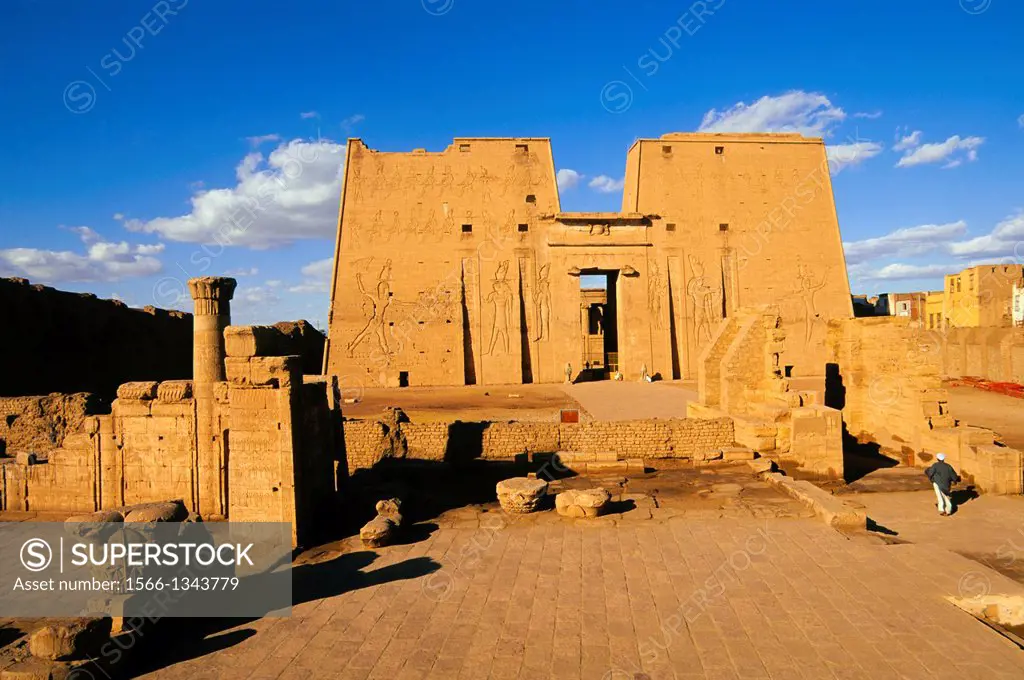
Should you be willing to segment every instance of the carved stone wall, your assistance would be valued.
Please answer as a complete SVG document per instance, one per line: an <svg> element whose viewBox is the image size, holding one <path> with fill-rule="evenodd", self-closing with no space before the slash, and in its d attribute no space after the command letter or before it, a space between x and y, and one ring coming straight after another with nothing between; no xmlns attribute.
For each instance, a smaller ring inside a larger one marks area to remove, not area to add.
<svg viewBox="0 0 1024 680"><path fill-rule="evenodd" d="M1 465L0 509L9 510L85 512L142 502L182 498L188 508L210 517L222 513L236 521L292 521L295 544L304 543L318 528L318 518L331 516L339 466L344 477L345 463L341 455L340 390L336 379L301 375L299 357L227 356L226 380L213 384L213 430L217 433L215 457L209 464L198 456L197 406L192 381L138 382L121 385L109 415L85 416L78 430L64 437L62 446L50 453L48 461L29 465L10 460ZM200 492L209 486L218 497L211 502Z"/></svg>
<svg viewBox="0 0 1024 680"><path fill-rule="evenodd" d="M335 260L325 371L350 386L498 384L563 381L565 364L582 367L584 352L579 326L580 273L614 274L617 331L619 368L628 379L638 378L643 370L666 377L696 377L699 356L726 317L741 306L775 303L792 344L783 360L797 374L823 374L825 321L853 315L823 141L792 135L667 135L658 140L638 140L628 152L623 210L619 213L561 213L550 142L546 139L457 139L443 152L388 153L373 151L357 139L349 142Z"/></svg>

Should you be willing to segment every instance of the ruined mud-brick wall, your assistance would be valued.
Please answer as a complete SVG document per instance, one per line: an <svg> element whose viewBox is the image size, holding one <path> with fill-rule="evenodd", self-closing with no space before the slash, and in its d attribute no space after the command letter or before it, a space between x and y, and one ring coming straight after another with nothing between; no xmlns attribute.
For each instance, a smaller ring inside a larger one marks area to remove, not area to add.
<svg viewBox="0 0 1024 680"><path fill-rule="evenodd" d="M669 458L692 459L707 451L729 446L734 442L733 422L730 418L595 422L566 424L527 422L469 422L399 423L396 427L377 421L346 420L344 424L344 436L349 472L371 467L386 457L453 462L476 458L506 460L523 453L572 452L617 452L621 458Z"/></svg>
<svg viewBox="0 0 1024 680"><path fill-rule="evenodd" d="M153 308L133 309L118 301L97 299L94 295L65 292L39 285L30 285L26 279L0 279L0 324L5 330L0 336L0 356L8 358L0 385L0 396L42 395L52 393L91 392L111 401L121 383L139 380L188 379L192 370L192 318L190 314Z"/></svg>
<svg viewBox="0 0 1024 680"><path fill-rule="evenodd" d="M846 429L860 440L878 442L885 450L902 458L906 463L922 466L932 463L936 452L945 452L950 463L983 492L1020 494L1024 489L1024 453L995 443L992 431L958 422L949 411L946 392L941 386L941 351L907 319L896 317L881 317L830 322L829 348L834 364L826 379L826 402L841 409Z"/></svg>
<svg viewBox="0 0 1024 680"><path fill-rule="evenodd" d="M951 328L944 330L924 330L920 331L927 345L942 353L942 376L954 377L971 376L998 382L1012 382L1024 384L1024 328Z"/></svg>
<svg viewBox="0 0 1024 680"><path fill-rule="evenodd" d="M79 430L87 415L99 413L106 410L102 399L88 393L52 394L46 396L0 397L0 455L13 456L21 452L31 452L44 457L62 444L66 435Z"/></svg>
<svg viewBox="0 0 1024 680"><path fill-rule="evenodd" d="M686 418L681 419L591 422L560 426L560 436L559 449L570 452L591 452L614 451L624 458L676 458L693 459L697 453L732 445L734 440L733 424L731 418L700 419Z"/></svg>

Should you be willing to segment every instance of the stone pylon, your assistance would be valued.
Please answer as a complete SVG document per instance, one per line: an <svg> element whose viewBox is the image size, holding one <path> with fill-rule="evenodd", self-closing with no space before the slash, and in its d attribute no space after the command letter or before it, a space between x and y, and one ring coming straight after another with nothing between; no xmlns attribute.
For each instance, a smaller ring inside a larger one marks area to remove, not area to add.
<svg viewBox="0 0 1024 680"><path fill-rule="evenodd" d="M230 323L230 303L237 284L236 279L221 277L202 277L189 280L189 288L194 301L193 390L196 406L197 455L196 476L193 483L194 511L208 517L227 516L226 500L222 492L223 444L221 434L215 424L214 385L225 380L225 347L224 330Z"/></svg>

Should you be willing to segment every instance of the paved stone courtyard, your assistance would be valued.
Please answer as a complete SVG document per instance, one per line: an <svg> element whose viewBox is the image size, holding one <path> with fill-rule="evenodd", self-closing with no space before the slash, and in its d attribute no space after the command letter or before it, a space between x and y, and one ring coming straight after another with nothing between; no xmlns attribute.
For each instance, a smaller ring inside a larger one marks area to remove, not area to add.
<svg viewBox="0 0 1024 680"><path fill-rule="evenodd" d="M507 524L499 514L486 513L466 529L443 517L414 542L367 552L350 539L304 555L295 570L297 604L291 618L257 620L214 632L198 645L169 646L144 678L536 678L625 680L648 678L1020 678L1024 672L1024 652L946 601L943 597L986 591L1019 594L1022 586L972 561L941 548L915 544L888 545L871 537L845 537L813 519L692 519L684 517L614 525L563 521Z"/></svg>

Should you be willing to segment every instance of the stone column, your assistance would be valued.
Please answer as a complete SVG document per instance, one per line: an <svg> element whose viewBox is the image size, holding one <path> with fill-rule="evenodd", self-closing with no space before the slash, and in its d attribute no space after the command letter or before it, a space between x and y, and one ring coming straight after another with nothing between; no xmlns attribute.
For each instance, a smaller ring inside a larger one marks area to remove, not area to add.
<svg viewBox="0 0 1024 680"><path fill-rule="evenodd" d="M215 429L214 384L225 380L225 349L224 330L230 323L230 302L236 286L236 279L219 277L203 277L189 280L189 287L194 303L193 370L193 390L196 406L196 422L197 448L193 471L193 510L205 516L226 515L226 508L220 493L222 482L220 433Z"/></svg>

